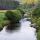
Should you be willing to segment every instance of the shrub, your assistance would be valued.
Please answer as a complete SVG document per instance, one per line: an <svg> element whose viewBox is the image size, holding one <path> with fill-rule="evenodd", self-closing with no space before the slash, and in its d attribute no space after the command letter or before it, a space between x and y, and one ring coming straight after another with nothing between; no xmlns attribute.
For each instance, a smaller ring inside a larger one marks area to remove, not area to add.
<svg viewBox="0 0 40 40"><path fill-rule="evenodd" d="M38 27L37 27L36 31L37 29L37 40L40 40L40 7L36 8L34 11L33 9L32 16L32 22L36 23Z"/></svg>
<svg viewBox="0 0 40 40"><path fill-rule="evenodd" d="M37 8L33 11L32 16L36 17L40 17L40 8Z"/></svg>
<svg viewBox="0 0 40 40"><path fill-rule="evenodd" d="M25 13L25 12L21 9L18 8L16 9L20 11L23 16Z"/></svg>
<svg viewBox="0 0 40 40"><path fill-rule="evenodd" d="M12 11L8 11L5 13L6 19L7 20L9 20L10 21L6 29L9 30L14 30L18 28L19 27L21 26L19 24L18 26L20 19L21 21L22 16L20 11L19 10L16 10Z"/></svg>
<svg viewBox="0 0 40 40"><path fill-rule="evenodd" d="M12 11L8 11L5 13L6 19L15 23L19 21L20 20L22 16L20 11L16 10Z"/></svg>

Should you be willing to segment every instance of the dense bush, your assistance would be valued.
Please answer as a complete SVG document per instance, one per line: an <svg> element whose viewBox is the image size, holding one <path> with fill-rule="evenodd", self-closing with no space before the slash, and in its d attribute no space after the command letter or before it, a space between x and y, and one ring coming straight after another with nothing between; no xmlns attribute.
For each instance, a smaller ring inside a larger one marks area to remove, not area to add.
<svg viewBox="0 0 40 40"><path fill-rule="evenodd" d="M20 11L16 10L12 11L14 12L10 11L8 11L5 13L6 19L7 17L7 20L14 22L14 23L19 21L20 20L22 16Z"/></svg>
<svg viewBox="0 0 40 40"><path fill-rule="evenodd" d="M16 9L20 11L23 16L25 13L22 9L18 8Z"/></svg>
<svg viewBox="0 0 40 40"><path fill-rule="evenodd" d="M0 30L5 26L9 24L10 21L14 23L18 23L19 21L22 17L21 12L19 10L15 10L11 11L11 10L6 12L2 13L4 12L0 13Z"/></svg>
<svg viewBox="0 0 40 40"><path fill-rule="evenodd" d="M40 28L40 8L36 8L33 12L32 14L32 18L33 22L35 22Z"/></svg>
<svg viewBox="0 0 40 40"><path fill-rule="evenodd" d="M37 40L40 40L40 7L36 8L34 11L33 9L32 16L32 22L35 23L36 23L37 27L38 25L37 30Z"/></svg>
<svg viewBox="0 0 40 40"><path fill-rule="evenodd" d="M33 11L32 16L36 17L40 17L40 8L37 8Z"/></svg>
<svg viewBox="0 0 40 40"><path fill-rule="evenodd" d="M21 26L17 24L21 24L18 22L21 20L22 16L20 11L19 10L15 10L13 11L8 11L5 13L6 19L7 20L9 20L10 21L6 29L9 30L14 30L19 29L17 28Z"/></svg>

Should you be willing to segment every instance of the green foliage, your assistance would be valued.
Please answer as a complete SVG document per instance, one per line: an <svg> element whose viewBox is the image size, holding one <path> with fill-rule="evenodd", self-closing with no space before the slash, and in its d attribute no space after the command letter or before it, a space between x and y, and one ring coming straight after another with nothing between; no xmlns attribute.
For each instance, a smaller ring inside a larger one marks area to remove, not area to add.
<svg viewBox="0 0 40 40"><path fill-rule="evenodd" d="M33 12L32 16L39 17L40 17L40 8L36 8Z"/></svg>
<svg viewBox="0 0 40 40"><path fill-rule="evenodd" d="M20 11L18 10L14 10L13 12L11 11L7 11L5 14L5 15L7 19L8 20L14 22L14 23L19 21L20 20L22 16Z"/></svg>
<svg viewBox="0 0 40 40"><path fill-rule="evenodd" d="M40 40L40 7L39 7L35 9L34 9L32 13L32 17L31 18L33 23L36 23L38 27L37 28L37 40Z"/></svg>
<svg viewBox="0 0 40 40"><path fill-rule="evenodd" d="M19 10L15 10L13 11L8 11L5 13L6 19L10 21L6 29L9 30L13 30L21 26L19 24L18 26L20 19L21 21L22 16L20 11Z"/></svg>
<svg viewBox="0 0 40 40"><path fill-rule="evenodd" d="M37 40L40 40L40 29L37 33Z"/></svg>
<svg viewBox="0 0 40 40"><path fill-rule="evenodd" d="M16 9L19 10L21 13L23 17L25 13L22 9L18 8Z"/></svg>
<svg viewBox="0 0 40 40"><path fill-rule="evenodd" d="M40 28L40 7L38 8L36 8L32 13L32 21L38 25Z"/></svg>
<svg viewBox="0 0 40 40"><path fill-rule="evenodd" d="M4 18L5 17L4 13L1 13L0 11L0 30L3 28L4 22L5 21Z"/></svg>
<svg viewBox="0 0 40 40"><path fill-rule="evenodd" d="M9 24L10 21L15 22L13 23L18 22L19 22L19 21L22 17L21 12L19 10L15 10L11 11L11 10L6 12L2 12L2 14L0 11L0 30L2 30L2 28L8 24Z"/></svg>
<svg viewBox="0 0 40 40"><path fill-rule="evenodd" d="M5 16L5 13L0 13L0 28L3 27L4 27L4 25L8 24L8 20L4 20Z"/></svg>

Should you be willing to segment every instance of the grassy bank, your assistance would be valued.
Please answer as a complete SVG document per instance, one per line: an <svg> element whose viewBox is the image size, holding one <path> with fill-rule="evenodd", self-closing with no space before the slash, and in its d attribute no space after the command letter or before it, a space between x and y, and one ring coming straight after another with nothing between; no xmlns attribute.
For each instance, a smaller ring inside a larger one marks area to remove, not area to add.
<svg viewBox="0 0 40 40"><path fill-rule="evenodd" d="M7 11L9 11L9 12L7 12L8 14L6 14L7 15L9 15L11 19L11 17L13 18L14 15L16 19L14 20L20 20L20 19L22 16L20 11L19 10L0 10L0 31L6 24L7 26L8 20L6 17L5 14L6 12ZM12 16L10 14L12 14L10 12L11 11L13 13ZM5 18L6 18L6 19L5 20Z"/></svg>

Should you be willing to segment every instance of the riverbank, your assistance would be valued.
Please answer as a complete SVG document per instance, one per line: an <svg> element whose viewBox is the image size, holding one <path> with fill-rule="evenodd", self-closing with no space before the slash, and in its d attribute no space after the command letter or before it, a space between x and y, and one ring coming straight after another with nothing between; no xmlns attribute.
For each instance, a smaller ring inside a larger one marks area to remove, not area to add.
<svg viewBox="0 0 40 40"><path fill-rule="evenodd" d="M35 8L32 12L31 15L32 24L33 23L35 23L37 26L36 25L37 29L36 28L37 32L37 40L40 40L40 7Z"/></svg>

